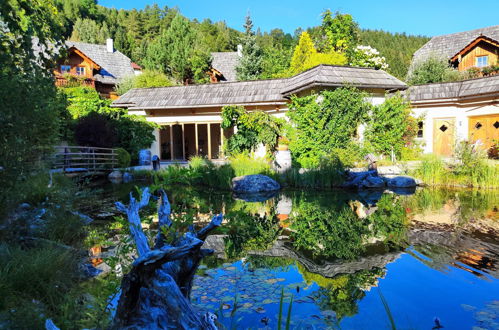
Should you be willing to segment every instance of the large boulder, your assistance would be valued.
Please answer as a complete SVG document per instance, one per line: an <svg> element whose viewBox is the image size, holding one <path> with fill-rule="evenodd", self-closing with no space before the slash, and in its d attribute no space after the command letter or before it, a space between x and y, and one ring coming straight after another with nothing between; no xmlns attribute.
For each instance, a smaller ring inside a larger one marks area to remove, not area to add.
<svg viewBox="0 0 499 330"><path fill-rule="evenodd" d="M398 176L387 180L387 183L388 187L393 188L410 188L418 186L414 178L406 176Z"/></svg>
<svg viewBox="0 0 499 330"><path fill-rule="evenodd" d="M368 175L361 183L362 187L369 189L376 189L385 188L385 182L381 177L377 176Z"/></svg>
<svg viewBox="0 0 499 330"><path fill-rule="evenodd" d="M252 193L263 192L276 191L280 189L280 185L276 181L271 178L267 176L258 174L259 175L248 175L244 176L236 177L232 179L232 190L236 192L241 192Z"/></svg>

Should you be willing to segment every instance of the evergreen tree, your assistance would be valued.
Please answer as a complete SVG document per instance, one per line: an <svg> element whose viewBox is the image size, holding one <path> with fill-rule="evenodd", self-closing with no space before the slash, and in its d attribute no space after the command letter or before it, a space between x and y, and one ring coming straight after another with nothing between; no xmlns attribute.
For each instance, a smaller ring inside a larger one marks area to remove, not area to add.
<svg viewBox="0 0 499 330"><path fill-rule="evenodd" d="M289 70L289 75L297 74L320 64L339 65L344 65L348 62L346 56L342 53L331 51L327 53L318 53L313 44L311 37L307 32L303 32L300 38L299 42L294 51Z"/></svg>
<svg viewBox="0 0 499 330"><path fill-rule="evenodd" d="M328 10L323 13L322 27L322 34L325 38L319 43L319 47L323 52L338 51L343 52L352 50L357 45L359 38L359 31L358 24L354 21L352 16L348 14L343 14L336 12L334 18L331 11Z"/></svg>
<svg viewBox="0 0 499 330"><path fill-rule="evenodd" d="M262 64L263 66L263 53L261 49L256 42L256 37L253 31L253 24L249 14L246 17L246 21L244 25L245 30L245 34L242 40L242 58L241 58L238 66L236 67L237 77L238 80L254 80L258 79L263 71Z"/></svg>

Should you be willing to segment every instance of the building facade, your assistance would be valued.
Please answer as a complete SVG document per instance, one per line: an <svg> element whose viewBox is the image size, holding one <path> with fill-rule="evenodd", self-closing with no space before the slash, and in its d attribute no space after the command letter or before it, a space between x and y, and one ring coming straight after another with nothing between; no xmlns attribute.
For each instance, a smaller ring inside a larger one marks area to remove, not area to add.
<svg viewBox="0 0 499 330"><path fill-rule="evenodd" d="M423 117L417 139L421 142L425 153L432 153L443 156L452 156L456 145L459 141L468 140L484 150L489 150L495 144L499 142L499 75L467 80L456 82L429 84L410 87L407 92L414 112L417 116Z"/></svg>
<svg viewBox="0 0 499 330"><path fill-rule="evenodd" d="M210 159L222 159L223 140L234 132L221 130L221 110L226 105L240 105L251 111L264 111L276 117L285 117L290 99L294 95L301 96L327 89L332 89L348 85L367 91L371 102L375 104L383 103L386 93L407 89L406 84L382 70L324 65L320 65L289 78L198 85L135 89L128 92L113 102L112 107L128 108L129 113L145 116L147 120L161 125L161 129L155 131L156 140L151 147L151 153L166 161L177 161L186 160L195 155L205 156Z"/></svg>

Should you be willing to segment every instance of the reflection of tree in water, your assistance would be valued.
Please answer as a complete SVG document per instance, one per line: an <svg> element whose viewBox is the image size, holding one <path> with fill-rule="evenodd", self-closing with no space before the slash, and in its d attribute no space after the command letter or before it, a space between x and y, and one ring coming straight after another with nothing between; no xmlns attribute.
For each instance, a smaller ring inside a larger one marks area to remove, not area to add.
<svg viewBox="0 0 499 330"><path fill-rule="evenodd" d="M264 216L249 214L242 211L230 212L225 218L229 220L227 226L228 235L225 239L225 251L228 257L231 258L242 255L243 252L250 250L264 250L270 248L277 239L282 230L279 226L279 219L275 216Z"/></svg>
<svg viewBox="0 0 499 330"><path fill-rule="evenodd" d="M369 270L363 270L350 274L345 274L339 275L333 278L327 278L320 275L308 272L300 263L297 263L299 271L308 285L314 282L321 287L315 292L311 296L322 311L333 310L336 314L337 319L339 320L346 316L352 316L358 313L358 301L365 297L365 291L368 291L372 287L377 285L379 278L385 276L386 269L376 268Z"/></svg>
<svg viewBox="0 0 499 330"><path fill-rule="evenodd" d="M367 245L375 241L384 241L388 247L394 243L399 244L404 243L407 229L405 209L400 205L397 195L384 195L378 203L376 212L361 220L347 204L337 209L321 207L313 202L300 203L294 210L291 220L292 237L294 248L311 251L315 256L332 257L347 259L354 259L366 251Z"/></svg>

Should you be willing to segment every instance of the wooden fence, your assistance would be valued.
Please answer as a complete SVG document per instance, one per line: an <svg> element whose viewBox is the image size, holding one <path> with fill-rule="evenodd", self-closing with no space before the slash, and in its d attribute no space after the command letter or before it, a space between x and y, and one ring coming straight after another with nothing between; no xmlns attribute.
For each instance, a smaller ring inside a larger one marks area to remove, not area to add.
<svg viewBox="0 0 499 330"><path fill-rule="evenodd" d="M118 157L116 149L78 146L62 146L56 147L56 151L53 157L52 168L56 169L60 169L64 172L88 172L111 171L118 166Z"/></svg>

